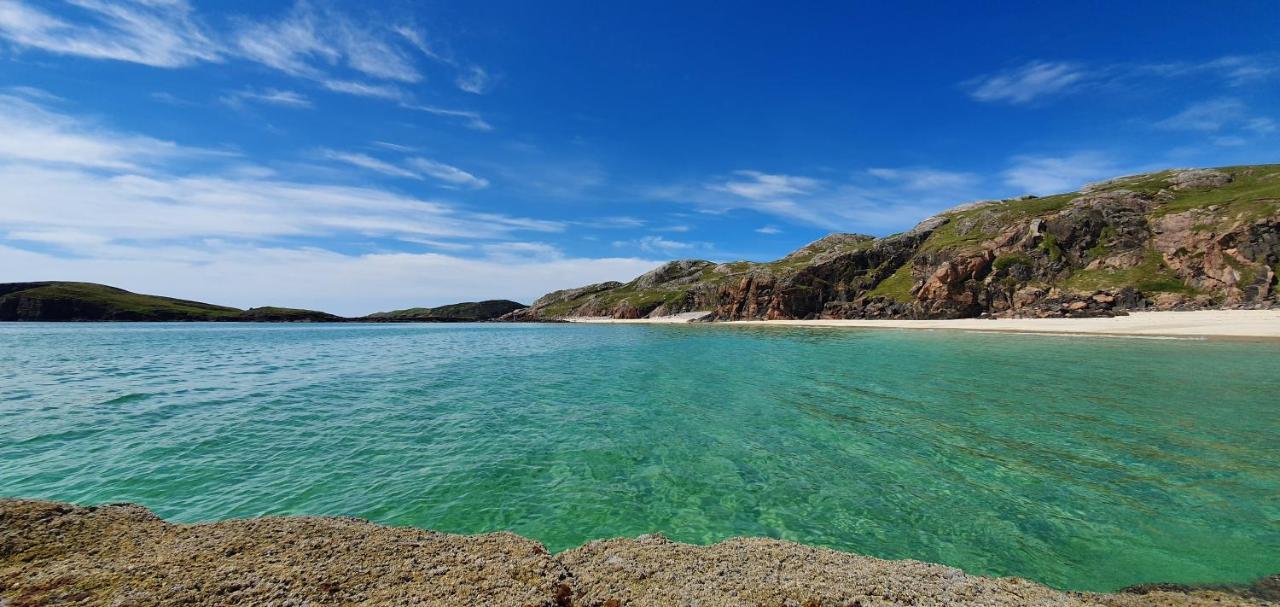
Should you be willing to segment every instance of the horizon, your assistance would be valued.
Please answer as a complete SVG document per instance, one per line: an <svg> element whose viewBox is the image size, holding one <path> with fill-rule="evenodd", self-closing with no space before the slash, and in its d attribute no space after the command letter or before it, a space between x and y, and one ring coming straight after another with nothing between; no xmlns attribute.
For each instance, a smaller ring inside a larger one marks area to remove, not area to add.
<svg viewBox="0 0 1280 607"><path fill-rule="evenodd" d="M372 10L352 2L277 1L228 7L180 0L36 3L0 0L0 129L0 174L7 191L0 203L0 282L79 281L242 308L269 305L322 310L345 316L490 299L531 300L553 290L634 277L670 259L770 261L834 231L885 236L965 201L1070 192L1087 182L1152 170L1268 163L1277 157L1280 56L1275 51L1272 5L1252 2L1209 13L1196 3L1141 3L1093 9L1018 7L987 12L949 7L821 7L800 14L761 7L550 5L419 6L402 1Z"/></svg>

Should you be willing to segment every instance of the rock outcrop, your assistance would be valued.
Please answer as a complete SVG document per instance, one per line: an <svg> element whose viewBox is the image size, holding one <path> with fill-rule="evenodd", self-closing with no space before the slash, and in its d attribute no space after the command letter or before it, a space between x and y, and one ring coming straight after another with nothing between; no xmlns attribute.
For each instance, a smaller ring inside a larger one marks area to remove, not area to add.
<svg viewBox="0 0 1280 607"><path fill-rule="evenodd" d="M837 233L808 245L775 262L715 264L696 260L673 261L628 283L608 283L554 293L507 317L516 321L580 316L651 317L706 310L709 320L838 318L955 318L984 316L1090 316L1123 314L1130 310L1275 306L1280 257L1280 164L1216 169L1173 170L1123 177L1087 186L1082 191L1040 198L1032 196L962 205L928 219L906 233L881 238Z"/></svg>
<svg viewBox="0 0 1280 607"><path fill-rule="evenodd" d="M538 543L509 533L462 536L398 527L386 527L347 517L273 517L176 526L133 504L87 507L44 501L0 500L0 604L8 607L67 606L141 607L255 605L459 605L569 607L780 605L798 607L844 606L953 605L1089 607L1186 606L1263 606L1275 590L1274 581L1241 588L1198 589L1164 584L1150 584L1115 594L1061 592L1023 579L970 576L955 568L913 561L888 561L764 538L736 538L705 547L676 543L657 536L599 541L553 556Z"/></svg>

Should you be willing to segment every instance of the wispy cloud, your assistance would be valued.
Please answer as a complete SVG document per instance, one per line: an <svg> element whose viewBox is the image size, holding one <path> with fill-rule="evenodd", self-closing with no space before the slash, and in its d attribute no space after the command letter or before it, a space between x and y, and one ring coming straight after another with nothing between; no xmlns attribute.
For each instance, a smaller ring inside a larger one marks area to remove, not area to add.
<svg viewBox="0 0 1280 607"><path fill-rule="evenodd" d="M775 226L767 225L768 226L763 226L754 230L757 233L768 235L773 235L780 234L784 231Z"/></svg>
<svg viewBox="0 0 1280 607"><path fill-rule="evenodd" d="M1007 185L1017 188L1022 192L1040 195L1052 194L1073 191L1090 182L1119 175L1122 171L1106 156L1095 152L1081 152L1065 156L1018 156L1013 159L1012 166L1002 173L1002 178Z"/></svg>
<svg viewBox="0 0 1280 607"><path fill-rule="evenodd" d="M587 258L567 256L551 258L517 254L503 258L469 258L454 254L373 252L353 254L310 248L290 248L218 241L171 249L122 247L95 257L62 257L16 247L0 240L0 258L6 261L6 280L46 280L51 276L113 284L138 292L159 293L241 307L279 305L318 309L351 316L412 306L430 306L480 299L514 299L527 303L548 291L638 275L653 268L661 261L630 256Z"/></svg>
<svg viewBox="0 0 1280 607"><path fill-rule="evenodd" d="M775 199L786 196L807 194L817 189L819 184L818 180L807 177L765 173L752 170L735 171L733 179L708 186L712 190L725 192L757 201Z"/></svg>
<svg viewBox="0 0 1280 607"><path fill-rule="evenodd" d="M422 176L415 172L378 159L365 154L341 152L334 150L323 150L323 156L328 159L343 162L361 168L384 174L389 176L414 179L422 179Z"/></svg>
<svg viewBox="0 0 1280 607"><path fill-rule="evenodd" d="M474 188L483 188L488 186L489 182L457 167L430 159L417 157L406 160L406 164L429 176L453 185Z"/></svg>
<svg viewBox="0 0 1280 607"><path fill-rule="evenodd" d="M1232 55L1196 62L1090 64L1070 61L1033 60L1004 70L978 76L961 83L961 88L977 101L1020 105L1085 91L1114 90L1149 85L1152 81L1188 78L1206 78L1225 83L1230 86L1241 86L1273 77L1280 73L1275 56Z"/></svg>
<svg viewBox="0 0 1280 607"><path fill-rule="evenodd" d="M51 111L29 100L7 95L0 95L0 132L5 133L0 139L0 158L10 162L30 162L104 169L137 170L143 165L161 160L203 151L180 147L174 143L143 136L117 133L98 127L89 127L64 115Z"/></svg>
<svg viewBox="0 0 1280 607"><path fill-rule="evenodd" d="M479 113L471 111L443 108L429 105L415 104L404 104L406 108L435 115L462 119L466 121L469 127L474 130L483 131L489 131L493 130L492 125L485 121Z"/></svg>
<svg viewBox="0 0 1280 607"><path fill-rule="evenodd" d="M1206 133L1217 133L1229 130L1237 131L1243 135L1270 134L1278 129L1274 120L1268 117L1254 115L1243 101L1237 98L1223 97L1191 104L1179 113L1154 123L1156 127L1169 130L1194 131Z"/></svg>
<svg viewBox="0 0 1280 607"><path fill-rule="evenodd" d="M164 68L176 68L203 62L222 61L222 50L195 17L189 4L184 0L145 0L123 1L99 0L76 0L72 3L78 10L79 20L69 21L18 0L0 1L0 36L21 47L34 48L53 53L91 58L124 61Z"/></svg>
<svg viewBox="0 0 1280 607"><path fill-rule="evenodd" d="M460 90L474 94L484 94L491 85L491 78L487 70L477 65L464 63L458 60L450 53L435 48L427 42L427 37L421 30L405 25L400 25L392 28L425 56L433 60L451 67L458 71L454 83Z"/></svg>
<svg viewBox="0 0 1280 607"><path fill-rule="evenodd" d="M305 95L292 91L270 88L262 90L245 89L229 93L220 99L222 103L232 107L241 107L247 102L251 102L293 108L310 108L314 105Z"/></svg>
<svg viewBox="0 0 1280 607"><path fill-rule="evenodd" d="M459 89L472 94L484 94L489 88L491 79L487 71L478 66L470 66L459 74L455 80L455 84Z"/></svg>
<svg viewBox="0 0 1280 607"><path fill-rule="evenodd" d="M717 213L743 209L783 219L791 222L835 230L885 232L909 227L923 217L973 197L980 180L971 174L915 167L898 169L880 168L856 172L846 181L836 181L806 176L748 170L735 171L729 178L714 179L702 184L667 186L649 190L648 195L659 199L692 204L702 211Z"/></svg>
<svg viewBox="0 0 1280 607"><path fill-rule="evenodd" d="M666 255L677 255L700 249L708 249L712 248L706 243L700 243L677 241L654 235L650 235L634 240L621 240L612 242L613 247L623 249L637 249L644 252Z"/></svg>
<svg viewBox="0 0 1280 607"><path fill-rule="evenodd" d="M0 183L5 183L5 204L0 206L0 227L23 234L72 232L92 236L82 242L165 242L181 239L223 238L255 241L288 237L353 236L394 238L501 239L518 232L561 232L563 223L491 213L467 212L444 202L428 200L376 188L296 181L237 165L219 168L219 162L209 162L210 151L114 130L12 97L0 97L0 160ZM359 155L334 153L335 159L374 170L388 170L388 166ZM174 166L186 157L205 156L201 171L174 171Z"/></svg>
<svg viewBox="0 0 1280 607"><path fill-rule="evenodd" d="M237 17L230 28L218 32L204 25L187 0L66 0L72 10L55 13L23 0L0 0L0 37L16 47L95 59L123 61L164 68L180 68L202 63L242 59L309 81L328 91L389 101L402 107L463 121L470 128L485 131L494 128L476 112L422 104L405 87L423 82L425 76L414 58L414 49L456 71L455 87L469 93L485 93L492 79L484 68L432 51L418 31L403 25L389 26L358 20L326 3L298 0L282 15L271 17ZM256 100L290 106L288 96ZM249 100L241 95L231 101Z"/></svg>
<svg viewBox="0 0 1280 607"><path fill-rule="evenodd" d="M995 73L981 76L962 83L972 97L977 100L987 102L1006 102L1016 104L1024 104L1039 98L1063 92L1085 80L1088 76L1081 66L1068 62L1031 61L1018 67Z"/></svg>
<svg viewBox="0 0 1280 607"><path fill-rule="evenodd" d="M430 178L443 182L445 186L453 188L462 187L477 189L485 188L489 185L488 181L462 169L442 162L420 157L413 157L403 160L403 165L399 165L373 157L367 154L326 149L321 151L323 157L393 177L420 180Z"/></svg>
<svg viewBox="0 0 1280 607"><path fill-rule="evenodd" d="M319 80L328 80L333 66L340 65L369 77L411 83L420 82L422 76L407 56L375 29L358 23L337 10L319 8L306 1L299 1L282 18L257 21L243 20L231 36L231 43L239 55L292 75Z"/></svg>
<svg viewBox="0 0 1280 607"><path fill-rule="evenodd" d="M866 170L868 174L887 182L896 183L905 189L919 191L953 190L971 187L977 184L980 180L978 176L970 173L929 169L912 168L905 169L873 168Z"/></svg>

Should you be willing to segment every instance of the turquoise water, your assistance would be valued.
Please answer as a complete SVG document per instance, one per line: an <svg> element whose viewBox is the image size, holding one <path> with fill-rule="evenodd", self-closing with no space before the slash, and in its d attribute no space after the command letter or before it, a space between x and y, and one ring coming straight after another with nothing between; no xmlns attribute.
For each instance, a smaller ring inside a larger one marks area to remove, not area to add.
<svg viewBox="0 0 1280 607"><path fill-rule="evenodd" d="M199 521L270 514L342 514L454 532L513 530L560 550L597 538L660 532L682 541L705 543L736 535L772 536L883 557L944 562L976 573L1024 576L1061 588L1103 590L1148 581L1228 582L1280 572L1280 345L930 332L698 326L458 325L0 324L0 494L94 503L138 501L170 520Z"/></svg>

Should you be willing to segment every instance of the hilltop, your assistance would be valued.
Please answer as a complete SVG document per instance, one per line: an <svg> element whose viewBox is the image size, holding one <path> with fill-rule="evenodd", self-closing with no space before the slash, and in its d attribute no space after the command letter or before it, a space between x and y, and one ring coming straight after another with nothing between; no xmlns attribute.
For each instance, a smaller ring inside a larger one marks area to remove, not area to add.
<svg viewBox="0 0 1280 607"><path fill-rule="evenodd" d="M0 321L140 321L163 322L167 321L240 322L471 322L491 320L526 306L513 301L499 300L460 303L432 308L416 308L378 313L358 318L346 318L321 311L269 306L242 309L162 296L140 294L101 284L78 282L45 281L20 283L0 283Z"/></svg>
<svg viewBox="0 0 1280 607"><path fill-rule="evenodd" d="M1274 306L1280 262L1280 164L1202 169L1179 169L1122 177L1086 186L1079 191L1043 197L1029 196L964 204L924 220L909 231L881 238L855 234L832 234L775 261L718 263L702 260L674 260L626 283L608 282L548 293L528 308L508 315L507 320L543 320L572 317L646 318L701 311L708 320L776 319L959 318L988 315L1030 317L1114 315L1137 309L1160 310Z"/></svg>
<svg viewBox="0 0 1280 607"><path fill-rule="evenodd" d="M486 300L478 302L465 302L432 308L420 307L369 314L363 320L389 322L470 322L491 320L520 309L527 307L523 304L509 300Z"/></svg>

